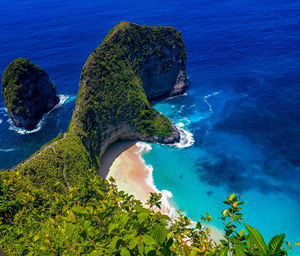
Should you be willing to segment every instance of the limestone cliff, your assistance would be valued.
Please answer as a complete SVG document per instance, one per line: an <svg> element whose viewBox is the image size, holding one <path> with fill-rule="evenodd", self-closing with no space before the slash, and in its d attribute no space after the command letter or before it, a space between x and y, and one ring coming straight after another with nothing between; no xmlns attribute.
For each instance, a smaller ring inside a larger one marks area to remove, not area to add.
<svg viewBox="0 0 300 256"><path fill-rule="evenodd" d="M167 27L157 27L143 26L126 22L121 22L111 30L98 48L93 51L82 70L75 110L67 133L58 137L43 148L26 161L15 168L29 178L35 185L58 191L64 191L74 184L78 184L87 169L93 167L98 168L100 164L100 157L111 143L122 140L141 140L156 143L176 143L180 138L179 132L169 119L156 111L149 103L149 99L154 99L182 93L186 90L187 82L185 71L185 65L186 55L183 42L179 32L173 28ZM49 179L61 181L54 183L60 185L49 184Z"/></svg>
<svg viewBox="0 0 300 256"><path fill-rule="evenodd" d="M155 99L182 93L186 90L187 82L185 71L185 65L186 55L183 42L179 32L171 27L157 27L143 26L126 22L121 22L110 32L103 42L89 57L82 71L80 83L80 89L82 93L76 113L77 124L81 125L83 130L89 134L86 138L85 143L88 149L98 153L103 152L103 148L120 138L137 139L153 142L172 143L179 140L179 133L169 120L154 110L147 99ZM110 131L119 136L110 136ZM125 132L121 123L128 128ZM119 131L116 127L120 127Z"/></svg>
<svg viewBox="0 0 300 256"><path fill-rule="evenodd" d="M27 59L19 58L8 65L3 74L2 81L2 92L5 105L11 118L16 126L25 128L32 131L43 115L52 109L59 101L55 85L51 82L47 73L39 67L35 65Z"/></svg>

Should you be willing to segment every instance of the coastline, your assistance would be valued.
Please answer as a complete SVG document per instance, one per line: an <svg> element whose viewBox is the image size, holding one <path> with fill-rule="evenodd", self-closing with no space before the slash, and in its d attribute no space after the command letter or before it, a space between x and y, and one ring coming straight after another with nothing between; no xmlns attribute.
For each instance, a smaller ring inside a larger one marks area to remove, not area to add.
<svg viewBox="0 0 300 256"><path fill-rule="evenodd" d="M102 165L99 171L99 176L102 178L106 178L113 177L119 190L121 190L129 194L132 194L136 199L140 200L145 207L147 207L146 203L150 196L150 192L161 193L162 195L162 199L161 212L167 215L171 218L175 218L177 209L173 208L168 199L173 196L171 192L166 190L159 191L155 186L152 174L153 170L152 166L146 164L142 157L143 153L149 152L151 149L151 145L143 142L129 141L124 142L118 142L111 145L104 154L101 160ZM209 224L208 227L211 232L211 237L213 241L218 242L223 238L223 232L214 226Z"/></svg>
<svg viewBox="0 0 300 256"><path fill-rule="evenodd" d="M168 200L173 195L168 191L164 190L162 191L158 191L154 184L152 175L153 167L146 165L142 157L143 153L151 150L151 146L149 144L142 142L134 142L128 141L126 142L119 142L112 145L105 153L101 160L102 164L98 175L102 178L107 178L112 177L114 178L119 189L127 193L134 195L136 199L140 200L145 207L147 207L146 203L150 197L150 192L161 193L162 195L162 199L161 212L170 216L171 217L175 216L176 209L172 208Z"/></svg>

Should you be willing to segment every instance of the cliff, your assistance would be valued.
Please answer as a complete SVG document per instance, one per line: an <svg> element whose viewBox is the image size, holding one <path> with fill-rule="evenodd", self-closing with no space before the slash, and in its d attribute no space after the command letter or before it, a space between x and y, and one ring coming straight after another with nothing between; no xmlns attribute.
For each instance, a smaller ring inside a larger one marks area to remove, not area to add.
<svg viewBox="0 0 300 256"><path fill-rule="evenodd" d="M78 109L75 113L77 122L88 135L84 143L88 149L98 153L104 152L107 145L119 139L137 139L151 142L172 143L179 140L179 133L169 120L154 110L147 99L153 99L183 93L187 85L187 81L185 73L185 65L186 55L184 45L179 32L172 28L166 27L158 27L140 26L136 24L126 22L122 22L115 26L102 43L89 57L82 71L80 83L80 90L79 94L83 94L78 103ZM178 77L184 77L184 87Z"/></svg>
<svg viewBox="0 0 300 256"><path fill-rule="evenodd" d="M149 27L126 22L121 22L111 30L102 43L89 57L82 70L75 110L67 133L58 137L48 144L27 160L14 168L21 173L37 186L61 192L65 191L73 185L80 184L86 170L93 167L100 168L100 157L111 143L122 140L141 140L156 143L174 143L180 139L179 132L169 119L157 112L151 105L148 99L155 99L185 92L187 81L185 73L185 65L186 55L183 42L179 32L173 28L167 27ZM160 83L155 84L155 80L161 80ZM153 78L149 75L153 72Z"/></svg>
<svg viewBox="0 0 300 256"><path fill-rule="evenodd" d="M191 225L191 220L178 210L178 218L174 219L160 213L160 195L152 194L148 202L150 209L143 208L142 204L132 196L118 190L113 181L99 179L94 169L99 165L99 158L109 144L117 140L128 139L139 139L153 142L172 143L180 138L178 132L168 119L154 110L148 100L181 93L186 89L187 83L184 67L185 63L185 52L179 32L172 28L139 26L135 24L122 22L114 28L99 47L91 54L84 67L82 72L76 106L68 131L56 138L14 169L0 172L0 246L7 255L230 255L287 255L286 248L282 249L285 234L275 235L267 245L258 230L244 223L249 234L242 230L237 231L236 225L244 222L240 206L246 203L233 194L224 201L227 209L222 211L225 234L224 239L217 243L212 240L207 226L212 219L207 212L196 225ZM153 72L153 77L144 74ZM164 69L165 63L168 63L168 68ZM159 83L160 79L165 82Z"/></svg>
<svg viewBox="0 0 300 256"><path fill-rule="evenodd" d="M59 98L57 94L55 85L51 82L47 73L41 68L35 65L27 59L19 58L9 64L5 70L2 77L2 93L5 105L11 118L16 126L31 130L35 127L43 115L52 109L59 102Z"/></svg>

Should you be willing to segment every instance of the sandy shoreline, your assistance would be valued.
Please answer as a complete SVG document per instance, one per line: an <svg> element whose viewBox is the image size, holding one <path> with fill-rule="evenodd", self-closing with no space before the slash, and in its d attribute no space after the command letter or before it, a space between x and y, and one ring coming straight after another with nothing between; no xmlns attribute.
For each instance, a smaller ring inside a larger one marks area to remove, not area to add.
<svg viewBox="0 0 300 256"><path fill-rule="evenodd" d="M136 199L140 200L144 205L150 197L150 192L162 193L162 207L161 212L168 215L172 218L176 216L176 209L172 208L168 200L173 195L168 191L158 191L153 182L152 172L153 170L151 166L147 166L142 158L142 153L151 150L151 145L142 142L128 141L126 142L119 142L114 144L109 147L101 159L102 164L99 173L99 177L106 178L113 177L116 181L118 188L129 194L134 195ZM212 225L208 225L211 231L211 237L214 241L218 241L223 238L222 232Z"/></svg>
<svg viewBox="0 0 300 256"><path fill-rule="evenodd" d="M107 178L112 177L114 178L119 189L127 193L134 195L136 199L140 200L145 207L151 193L152 192L160 193L155 187L152 180L152 171L151 167L146 165L141 157L142 152L149 150L149 146L147 144L139 142L138 143L132 142L120 142L112 146L102 159L102 167L99 173L100 177ZM162 207L161 212L171 216L172 210L166 198L171 195L164 191L162 191L163 196L162 201ZM121 152L120 151L125 149L125 151ZM148 149L144 146L148 147Z"/></svg>

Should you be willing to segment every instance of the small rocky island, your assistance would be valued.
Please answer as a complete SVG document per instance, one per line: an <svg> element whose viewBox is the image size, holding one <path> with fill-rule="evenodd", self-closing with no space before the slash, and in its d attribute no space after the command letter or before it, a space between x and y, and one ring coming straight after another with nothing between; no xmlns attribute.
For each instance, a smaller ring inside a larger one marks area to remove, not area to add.
<svg viewBox="0 0 300 256"><path fill-rule="evenodd" d="M60 135L42 148L28 159L13 168L20 173L27 182L34 186L59 193L65 193L72 187L81 184L86 178L87 172L91 169L98 170L101 164L101 157L109 145L117 141L126 140L140 140L155 143L171 144L180 141L180 133L168 118L156 111L151 105L150 101L182 94L186 91L188 84L185 69L186 53L182 37L179 31L171 27L137 25L129 22L119 22L108 34L100 45L91 53L82 69L75 109L67 132ZM7 87L7 78L4 77L5 87ZM6 88L3 95L7 98L6 93Z"/></svg>
<svg viewBox="0 0 300 256"><path fill-rule="evenodd" d="M15 126L24 128L28 130L33 130L44 114L48 112L59 103L59 98L57 94L55 85L51 82L47 73L43 69L26 59L18 58L9 64L5 70L2 77L2 94L4 99L4 103Z"/></svg>

